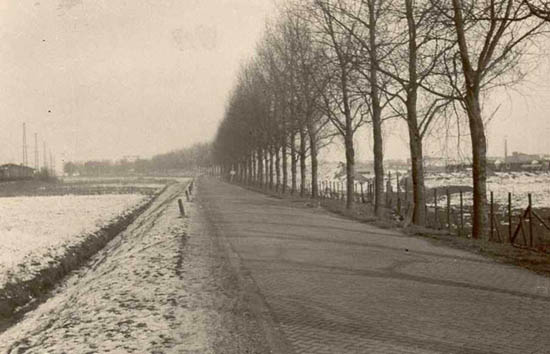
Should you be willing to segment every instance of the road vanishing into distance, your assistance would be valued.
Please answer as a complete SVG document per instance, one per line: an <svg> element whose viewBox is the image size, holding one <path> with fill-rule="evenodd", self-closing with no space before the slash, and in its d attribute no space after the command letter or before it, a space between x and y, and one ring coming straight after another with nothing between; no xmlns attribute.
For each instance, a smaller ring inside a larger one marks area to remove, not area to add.
<svg viewBox="0 0 550 354"><path fill-rule="evenodd" d="M344 219L317 208L298 207L290 201L274 198L210 179L201 180L199 195L202 208L213 228L234 253L242 272L248 274L276 326L281 352L316 353L550 353L550 279L516 267L497 263L481 256L432 244L427 240Z"/></svg>
<svg viewBox="0 0 550 354"><path fill-rule="evenodd" d="M550 278L463 251L438 245L430 241L338 217L320 208L264 195L208 177L199 177L192 201L185 201L186 183L172 183L141 216L80 269L69 276L43 301L0 335L0 353L377 353L550 353ZM188 216L180 217L177 202L181 198Z"/></svg>

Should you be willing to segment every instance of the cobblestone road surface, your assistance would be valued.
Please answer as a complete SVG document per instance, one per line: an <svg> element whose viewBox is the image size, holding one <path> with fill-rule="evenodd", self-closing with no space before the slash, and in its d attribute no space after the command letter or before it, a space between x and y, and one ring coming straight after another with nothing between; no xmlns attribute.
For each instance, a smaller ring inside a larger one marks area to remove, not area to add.
<svg viewBox="0 0 550 354"><path fill-rule="evenodd" d="M550 353L550 279L515 267L496 263L483 257L458 250L433 245L428 241L333 216L320 209L298 207L287 201L269 197L211 179L202 179L199 184L200 203L206 217L218 234L239 257L242 268L249 272L266 303L283 338L296 353Z"/></svg>

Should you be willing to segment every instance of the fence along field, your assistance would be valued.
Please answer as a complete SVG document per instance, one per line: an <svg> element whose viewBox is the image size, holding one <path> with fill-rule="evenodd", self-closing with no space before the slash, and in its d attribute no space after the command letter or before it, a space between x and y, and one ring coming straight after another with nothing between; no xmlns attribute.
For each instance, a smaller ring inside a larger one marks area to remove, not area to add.
<svg viewBox="0 0 550 354"><path fill-rule="evenodd" d="M546 174L514 173L508 174L502 173L491 177L488 182L489 198L489 206L487 215L489 240L502 243L507 242L516 247L525 248L550 254L550 191L549 187L550 175ZM427 200L425 225L430 228L439 229L446 229L449 233L467 237L471 237L472 187L468 185L469 177L463 174L442 174L426 179ZM409 178L402 178L397 172L392 179L391 171L386 178L384 194L386 207L392 210L394 216L408 221L412 208L412 198ZM339 182L323 181L323 198L345 199L345 185ZM356 184L354 194L357 202L373 204L373 187L371 181L363 184Z"/></svg>
<svg viewBox="0 0 550 354"><path fill-rule="evenodd" d="M504 173L496 173L488 179L489 205L486 217L488 221L488 236L490 241L511 244L512 246L550 254L550 173L508 172ZM451 234L471 238L472 196L471 177L465 173L440 173L427 175L425 181L427 197L425 225L429 228L440 230L446 230ZM402 221L406 224L410 222L413 203L411 181L401 172L390 172L385 176L384 191L384 203L387 211L386 216ZM345 180L324 179L319 182L319 198L346 202L346 185ZM355 183L353 194L356 207L371 207L374 202L374 182L370 179L363 183ZM305 182L305 195L311 195L311 183ZM268 186L267 182L263 185Z"/></svg>

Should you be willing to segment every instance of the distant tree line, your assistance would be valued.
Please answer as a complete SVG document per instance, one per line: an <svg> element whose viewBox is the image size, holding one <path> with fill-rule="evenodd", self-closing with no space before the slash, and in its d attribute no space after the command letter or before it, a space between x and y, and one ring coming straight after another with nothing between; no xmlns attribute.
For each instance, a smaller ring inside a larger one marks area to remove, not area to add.
<svg viewBox="0 0 550 354"><path fill-rule="evenodd" d="M68 162L64 164L64 172L69 175L94 176L157 173L166 173L178 170L188 171L211 165L211 148L209 143L200 143L187 148L153 156L151 159L139 159L132 161L124 159L114 162L110 160L93 160L82 162Z"/></svg>
<svg viewBox="0 0 550 354"><path fill-rule="evenodd" d="M423 148L427 134L443 135L439 121L464 118L470 133L473 180L473 237L483 236L487 223L487 152L486 123L490 115L483 111L483 102L495 87L508 87L520 81L535 63L531 49L544 43L550 22L548 2L537 0L310 0L306 1L287 1L267 28L253 56L241 69L230 95L224 117L213 144L214 160L225 170L235 169L240 179L283 191L304 194L306 181L311 181L311 197L318 196L318 152L328 141L337 140L344 146L346 161L347 207L352 208L355 170L355 135L360 126L367 125L371 131L374 161L374 208L377 215L382 213L384 182L383 131L385 120L403 119L408 131L414 205L412 222L421 225L424 221L426 198L424 189ZM306 175L306 164L311 167Z"/></svg>

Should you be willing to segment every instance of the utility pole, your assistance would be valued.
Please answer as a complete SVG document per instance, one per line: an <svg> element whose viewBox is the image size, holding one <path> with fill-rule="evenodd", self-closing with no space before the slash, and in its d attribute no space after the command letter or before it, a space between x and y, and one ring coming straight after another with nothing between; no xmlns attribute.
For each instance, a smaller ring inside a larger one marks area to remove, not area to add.
<svg viewBox="0 0 550 354"><path fill-rule="evenodd" d="M35 162L34 160L35 169L38 173L39 167L39 157L38 146L38 142L37 133L34 134L35 146L34 156Z"/></svg>
<svg viewBox="0 0 550 354"><path fill-rule="evenodd" d="M47 154L46 146L46 142L44 140L43 145L43 167L46 172L48 171Z"/></svg>
<svg viewBox="0 0 550 354"><path fill-rule="evenodd" d="M50 161L50 172L53 177L55 171L54 170L53 163L53 159L52 154L50 149L49 153Z"/></svg>
<svg viewBox="0 0 550 354"><path fill-rule="evenodd" d="M26 123L23 123L23 136L22 157L22 165L27 167L28 163L27 144L26 137Z"/></svg>

